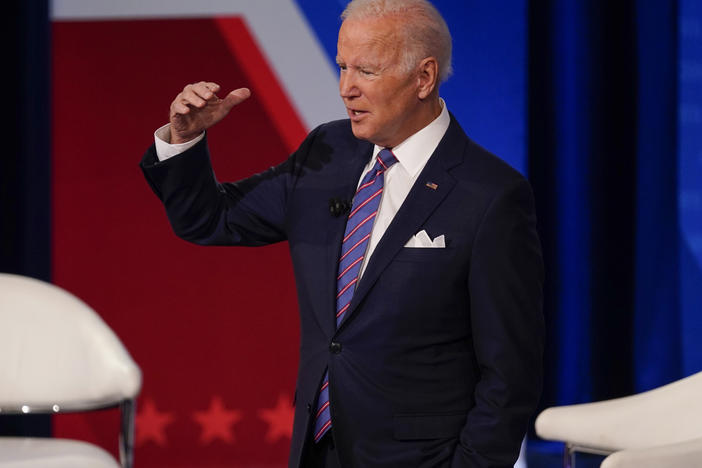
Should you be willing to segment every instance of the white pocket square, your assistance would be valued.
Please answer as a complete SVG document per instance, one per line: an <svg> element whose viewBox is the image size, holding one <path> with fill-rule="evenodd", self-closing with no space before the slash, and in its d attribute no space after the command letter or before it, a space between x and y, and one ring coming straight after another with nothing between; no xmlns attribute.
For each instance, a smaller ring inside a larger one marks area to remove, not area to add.
<svg viewBox="0 0 702 468"><path fill-rule="evenodd" d="M443 234L438 236L432 241L428 234L423 230L411 237L404 247L409 248L445 248L445 238Z"/></svg>

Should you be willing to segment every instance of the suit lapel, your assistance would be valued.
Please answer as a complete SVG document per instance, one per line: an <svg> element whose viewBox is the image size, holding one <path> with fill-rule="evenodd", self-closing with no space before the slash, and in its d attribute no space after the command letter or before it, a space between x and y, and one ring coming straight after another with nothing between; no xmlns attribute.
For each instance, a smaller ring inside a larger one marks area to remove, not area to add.
<svg viewBox="0 0 702 468"><path fill-rule="evenodd" d="M420 174L402 205L376 247L360 280L340 329L348 322L360 303L375 283L382 272L410 238L419 231L421 226L454 187L456 181L447 171L462 161L467 138L452 115L451 123L444 137ZM426 185L435 184L435 189ZM337 241L341 244L341 235Z"/></svg>

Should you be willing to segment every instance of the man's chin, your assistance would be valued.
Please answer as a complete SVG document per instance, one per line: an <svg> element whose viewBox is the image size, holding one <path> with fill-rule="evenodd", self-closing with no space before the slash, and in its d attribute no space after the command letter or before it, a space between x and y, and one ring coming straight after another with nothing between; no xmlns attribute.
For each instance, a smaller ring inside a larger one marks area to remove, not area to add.
<svg viewBox="0 0 702 468"><path fill-rule="evenodd" d="M368 141L372 143L371 139L372 137L369 132L363 130L365 130L363 126L355 122L351 121L352 132L356 138L363 140Z"/></svg>

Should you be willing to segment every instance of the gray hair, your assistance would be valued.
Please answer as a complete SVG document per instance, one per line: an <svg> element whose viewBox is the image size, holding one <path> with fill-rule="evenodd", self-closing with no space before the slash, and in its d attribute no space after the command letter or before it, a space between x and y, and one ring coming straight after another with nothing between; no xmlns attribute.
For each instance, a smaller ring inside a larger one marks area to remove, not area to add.
<svg viewBox="0 0 702 468"><path fill-rule="evenodd" d="M452 74L451 58L452 54L452 42L450 32L446 23L436 8L426 0L352 0L346 7L341 16L342 20L359 20L394 15L402 15L407 17L408 21L403 21L401 33L404 42L403 55L404 68L408 71L417 66L422 59L432 56L437 59L439 70L439 82L445 82Z"/></svg>

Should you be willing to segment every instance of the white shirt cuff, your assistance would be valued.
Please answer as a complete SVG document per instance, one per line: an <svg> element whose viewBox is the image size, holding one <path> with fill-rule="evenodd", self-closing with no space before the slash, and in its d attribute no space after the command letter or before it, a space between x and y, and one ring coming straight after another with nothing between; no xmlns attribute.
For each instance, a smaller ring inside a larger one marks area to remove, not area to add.
<svg viewBox="0 0 702 468"><path fill-rule="evenodd" d="M155 146L156 154L159 160L160 161L164 161L187 150L204 138L205 132L203 132L194 139L184 143L174 144L170 144L170 123L161 127L154 132Z"/></svg>

